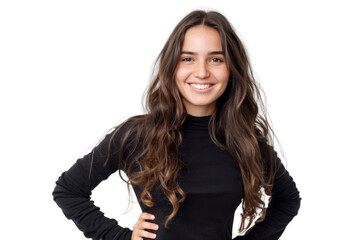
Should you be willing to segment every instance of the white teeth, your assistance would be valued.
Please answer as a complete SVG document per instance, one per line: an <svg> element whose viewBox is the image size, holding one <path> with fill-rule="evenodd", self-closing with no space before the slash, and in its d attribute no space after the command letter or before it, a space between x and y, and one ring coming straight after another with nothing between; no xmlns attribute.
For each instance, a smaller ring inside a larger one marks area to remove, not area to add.
<svg viewBox="0 0 360 240"><path fill-rule="evenodd" d="M210 84L189 84L192 86L198 89L205 89L210 87L212 85Z"/></svg>

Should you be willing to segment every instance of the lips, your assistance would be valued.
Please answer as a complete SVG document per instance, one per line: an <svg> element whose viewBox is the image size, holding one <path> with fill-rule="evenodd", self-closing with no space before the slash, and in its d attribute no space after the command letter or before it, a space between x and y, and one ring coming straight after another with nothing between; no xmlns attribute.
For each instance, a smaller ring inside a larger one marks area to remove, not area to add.
<svg viewBox="0 0 360 240"><path fill-rule="evenodd" d="M200 84L190 83L191 86L197 89L206 89L212 86L214 84Z"/></svg>
<svg viewBox="0 0 360 240"><path fill-rule="evenodd" d="M189 85L194 91L202 93L209 91L210 91L215 84L207 83L206 84L204 83L198 84L200 83L188 83Z"/></svg>

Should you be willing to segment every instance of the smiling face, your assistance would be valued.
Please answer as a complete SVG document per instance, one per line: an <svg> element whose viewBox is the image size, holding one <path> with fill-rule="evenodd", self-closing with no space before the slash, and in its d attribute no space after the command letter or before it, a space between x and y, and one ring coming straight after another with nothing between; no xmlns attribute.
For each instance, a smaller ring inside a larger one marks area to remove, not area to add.
<svg viewBox="0 0 360 240"><path fill-rule="evenodd" d="M219 33L215 29L205 26L199 25L190 28L186 31L179 61L175 74L176 84L182 96L184 105L188 114L195 116L207 116L212 114L216 108L216 101L224 92L228 83L229 75L229 71L227 67Z"/></svg>

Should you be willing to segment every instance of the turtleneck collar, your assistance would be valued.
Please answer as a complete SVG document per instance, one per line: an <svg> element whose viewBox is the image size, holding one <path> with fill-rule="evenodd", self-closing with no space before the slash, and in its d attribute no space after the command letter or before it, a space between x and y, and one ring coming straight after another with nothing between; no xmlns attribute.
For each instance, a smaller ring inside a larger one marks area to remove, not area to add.
<svg viewBox="0 0 360 240"><path fill-rule="evenodd" d="M195 116L187 114L186 120L185 121L183 125L186 129L199 130L208 130L208 124L211 117L211 115L209 116Z"/></svg>

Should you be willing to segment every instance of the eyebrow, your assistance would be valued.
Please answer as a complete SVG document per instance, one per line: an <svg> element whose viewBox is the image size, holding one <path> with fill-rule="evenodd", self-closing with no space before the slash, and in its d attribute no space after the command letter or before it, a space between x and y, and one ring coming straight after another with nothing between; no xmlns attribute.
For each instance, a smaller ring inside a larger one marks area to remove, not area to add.
<svg viewBox="0 0 360 240"><path fill-rule="evenodd" d="M224 51L211 51L213 52L208 52L208 55L218 55L216 54L224 55ZM181 51L181 54L197 55L198 55L197 53L189 51Z"/></svg>

